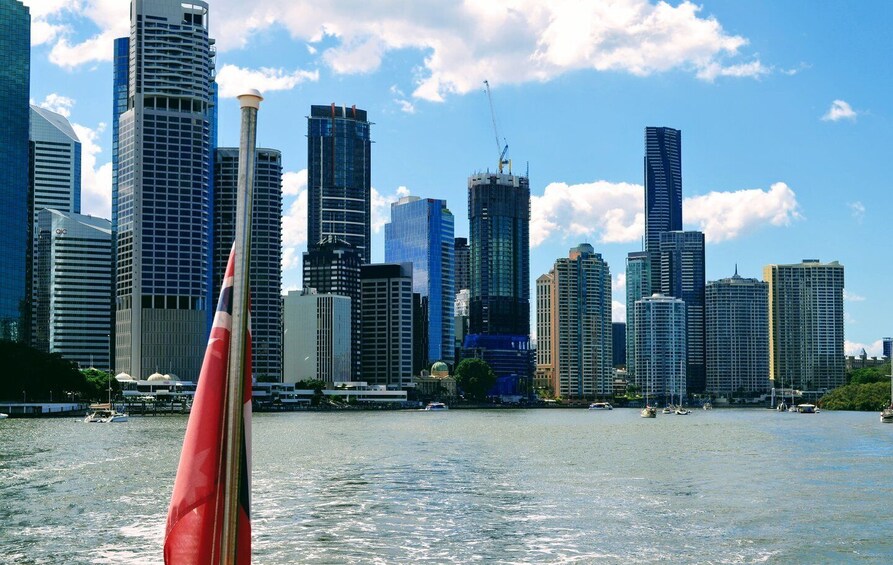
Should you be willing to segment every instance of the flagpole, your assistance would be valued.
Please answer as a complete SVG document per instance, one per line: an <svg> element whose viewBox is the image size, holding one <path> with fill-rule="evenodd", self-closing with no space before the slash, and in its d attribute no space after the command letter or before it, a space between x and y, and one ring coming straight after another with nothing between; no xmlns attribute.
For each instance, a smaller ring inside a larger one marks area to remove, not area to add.
<svg viewBox="0 0 893 565"><path fill-rule="evenodd" d="M250 375L244 375L245 346L247 334L249 296L248 287L255 158L257 115L262 97L257 90L252 89L238 97L241 108L241 129L239 153L236 212L235 257L233 288L232 332L230 346L226 398L226 426L224 453L225 468L224 479L224 509L221 537L221 565L235 565L237 556L239 483L241 460L240 454L243 429L243 387L251 386Z"/></svg>

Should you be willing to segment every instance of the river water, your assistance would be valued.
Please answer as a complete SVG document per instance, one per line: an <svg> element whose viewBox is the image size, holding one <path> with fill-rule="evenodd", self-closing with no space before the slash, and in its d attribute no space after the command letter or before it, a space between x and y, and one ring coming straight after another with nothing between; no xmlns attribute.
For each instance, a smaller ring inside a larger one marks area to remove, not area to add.
<svg viewBox="0 0 893 565"><path fill-rule="evenodd" d="M882 425L875 413L825 412L813 415L757 410L698 411L689 416L661 415L649 421L630 408L601 412L554 409L256 414L253 423L253 554L255 563L597 563L674 561L689 563L890 563L893 553L893 425ZM166 514L186 422L183 416L148 416L113 425L86 424L72 419L0 420L0 563L160 563Z"/></svg>

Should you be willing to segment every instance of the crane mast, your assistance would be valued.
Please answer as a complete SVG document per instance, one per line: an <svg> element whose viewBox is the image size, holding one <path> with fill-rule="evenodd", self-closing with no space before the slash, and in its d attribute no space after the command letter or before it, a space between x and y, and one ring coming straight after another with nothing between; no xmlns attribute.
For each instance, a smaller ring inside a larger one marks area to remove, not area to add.
<svg viewBox="0 0 893 565"><path fill-rule="evenodd" d="M503 165L509 165L509 174L511 174L511 165L510 160L506 159L508 149L508 145L504 137L502 145L499 138L495 112L488 80L484 80L483 82L486 88L493 126L496 143L497 151L499 154L498 163L497 167L499 174L503 174Z"/></svg>

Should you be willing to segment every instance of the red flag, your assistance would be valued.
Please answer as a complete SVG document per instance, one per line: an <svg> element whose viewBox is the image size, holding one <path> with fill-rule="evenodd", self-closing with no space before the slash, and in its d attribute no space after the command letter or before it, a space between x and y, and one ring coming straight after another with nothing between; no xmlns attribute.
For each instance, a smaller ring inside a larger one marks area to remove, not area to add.
<svg viewBox="0 0 893 565"><path fill-rule="evenodd" d="M225 456L227 368L229 360L232 330L233 287L235 248L230 255L188 423L169 510L164 548L164 560L167 565L200 564L219 564L221 557L221 536L226 502L224 488ZM238 508L236 546L236 565L250 564L250 436L251 406L251 332L246 332L245 362L242 378L242 415L240 461L240 474L238 482ZM250 318L246 316L247 324L250 328Z"/></svg>

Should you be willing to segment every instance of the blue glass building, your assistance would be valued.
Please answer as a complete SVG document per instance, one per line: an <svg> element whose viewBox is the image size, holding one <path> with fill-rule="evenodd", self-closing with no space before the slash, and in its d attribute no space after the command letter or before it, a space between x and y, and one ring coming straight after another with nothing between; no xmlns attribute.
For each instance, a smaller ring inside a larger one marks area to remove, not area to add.
<svg viewBox="0 0 893 565"><path fill-rule="evenodd" d="M127 99L127 111L117 115L118 125L116 202L115 207L117 265L115 331L115 370L141 379L156 371L174 373L186 380L197 380L206 343L211 253L211 208L212 140L214 129L214 41L208 37L208 4L200 0L132 0Z"/></svg>
<svg viewBox="0 0 893 565"><path fill-rule="evenodd" d="M371 152L370 123L365 110L337 106L333 104L329 106L319 105L311 106L311 114L308 118L308 240L310 248L329 236L346 242L359 252L363 263L371 262Z"/></svg>
<svg viewBox="0 0 893 565"><path fill-rule="evenodd" d="M4 215L0 230L0 340L27 341L30 332L27 326L29 308L27 300L30 274L28 259L32 229L29 192L30 13L28 8L16 0L0 0L0 105L3 109L3 125L0 129L0 208Z"/></svg>
<svg viewBox="0 0 893 565"><path fill-rule="evenodd" d="M682 182L681 159L681 130L665 127L646 127L645 132L644 179L645 191L645 250L649 255L651 270L651 289L660 289L660 269L659 259L660 234L664 232L682 230Z"/></svg>
<svg viewBox="0 0 893 565"><path fill-rule="evenodd" d="M385 262L390 263L411 262L413 271L413 292L427 299L427 359L420 364L426 367L437 361L443 361L451 364L454 360L454 319L453 314L455 294L454 289L454 218L444 200L430 199L408 196L391 205L391 221L385 225Z"/></svg>

